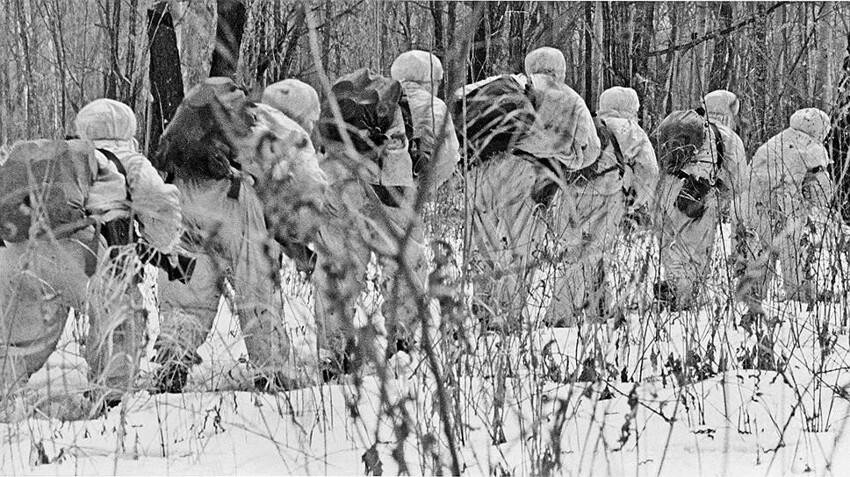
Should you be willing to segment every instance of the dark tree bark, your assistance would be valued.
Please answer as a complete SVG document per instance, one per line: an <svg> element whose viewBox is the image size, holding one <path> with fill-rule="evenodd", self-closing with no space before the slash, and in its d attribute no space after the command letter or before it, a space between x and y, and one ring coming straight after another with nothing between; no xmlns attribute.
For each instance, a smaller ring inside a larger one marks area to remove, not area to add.
<svg viewBox="0 0 850 477"><path fill-rule="evenodd" d="M247 16L247 9L243 0L217 0L217 7L218 15L216 29L215 47L213 52L210 76L223 76L235 78L236 70L239 58L239 52Z"/></svg>
<svg viewBox="0 0 850 477"><path fill-rule="evenodd" d="M773 105L769 104L768 65L768 54L766 46L767 32L765 13L766 8L764 3L759 3L755 5L756 15L756 20L754 24L753 41L750 46L754 49L752 57L754 62L751 68L752 72L753 98L753 112L756 116L748 140L744 143L749 144L748 157L752 157L756 146L763 143L766 138L766 129L769 124L769 109L773 109Z"/></svg>
<svg viewBox="0 0 850 477"><path fill-rule="evenodd" d="M593 43L593 19L594 11L592 2L586 2L584 6L584 59L585 63L584 92L584 99L587 104L593 104L594 93L593 88Z"/></svg>
<svg viewBox="0 0 850 477"><path fill-rule="evenodd" d="M471 57L468 83L472 83L486 78L486 73L488 46L488 15L482 15L473 37L473 41ZM490 5L487 3L486 9L490 10Z"/></svg>
<svg viewBox="0 0 850 477"><path fill-rule="evenodd" d="M630 32L633 23L630 12L631 4L624 2L614 2L610 3L604 2L600 13L603 15L604 32L602 40L605 64L604 65L603 85L605 89L615 86L632 86L632 69L633 38Z"/></svg>
<svg viewBox="0 0 850 477"><path fill-rule="evenodd" d="M330 69L330 58L332 46L331 41L333 33L334 3L332 0L325 0L325 23L326 27L322 37L321 51L325 60L324 65L326 74ZM298 44L298 40L305 32L304 25L306 25L305 16L305 10L299 7L296 12L296 17L294 23L294 30L289 42L287 51L288 67L294 57L295 50ZM337 60L337 68L339 68L338 64Z"/></svg>
<svg viewBox="0 0 850 477"><path fill-rule="evenodd" d="M255 80L256 84L261 85L265 82L263 80L267 71L275 64L276 57L277 44L270 45L267 36L267 24L270 20L268 7L272 6L267 3L262 3L259 7L259 17L255 23L254 30L257 41L257 65L255 73ZM275 30L270 29L272 34L276 34Z"/></svg>
<svg viewBox="0 0 850 477"><path fill-rule="evenodd" d="M148 115L149 131L147 149L147 156L153 159L161 135L183 98L183 85L178 46L172 19L165 1L154 4L148 11L148 28L147 32L150 46L150 61L149 74L153 101Z"/></svg>
<svg viewBox="0 0 850 477"><path fill-rule="evenodd" d="M831 175L837 186L837 194L836 203L841 207L841 215L845 222L850 223L850 178L848 178L848 168L850 168L850 161L848 161L848 152L850 152L850 34L847 34L847 47L843 61L842 70L842 75L838 83L838 90L831 120L832 128L827 144L830 154L830 158L834 161L831 167Z"/></svg>
<svg viewBox="0 0 850 477"><path fill-rule="evenodd" d="M457 5L456 2L448 2L446 13L447 26L446 27L446 62L444 62L445 70L445 76L444 81L445 85L451 85L454 81L453 75L457 72L463 73L463 67L456 68L454 61L457 56L451 53L451 49L455 46L455 30L457 23L456 9Z"/></svg>
<svg viewBox="0 0 850 477"><path fill-rule="evenodd" d="M524 70L525 42L524 35L525 17L527 13L525 9L525 2L517 1L511 2L509 20L509 67L512 72L520 72Z"/></svg>
<svg viewBox="0 0 850 477"><path fill-rule="evenodd" d="M709 81L709 91L729 88L733 69L734 55L734 51L732 43L728 35L721 35L715 39L714 43L713 58ZM728 1L724 1L720 3L718 15L718 28L725 29L731 27L733 18L732 13L732 4Z"/></svg>
<svg viewBox="0 0 850 477"><path fill-rule="evenodd" d="M121 72L119 57L120 52L119 45L121 10L121 0L105 1L104 12L104 18L106 25L109 56L108 61L108 69L105 75L104 82L105 97L118 100L122 99L120 92L123 76Z"/></svg>
<svg viewBox="0 0 850 477"><path fill-rule="evenodd" d="M444 37L444 24L443 20L445 4L445 1L431 1L431 14L433 21L434 50L433 54L439 58L444 67L448 66L446 62L446 51ZM444 88L442 84L433 85L435 89L434 93L442 98L444 92Z"/></svg>
<svg viewBox="0 0 850 477"><path fill-rule="evenodd" d="M433 54L439 58L444 63L445 59L444 26L443 18L445 3L444 1L435 1L431 0L430 5L431 14L433 21L433 25L434 49Z"/></svg>
<svg viewBox="0 0 850 477"><path fill-rule="evenodd" d="M126 58L125 63L127 83L122 96L122 101L129 105L131 108L135 109L139 89L141 85L140 79L141 75L137 76L135 67L136 55L136 32L138 17L138 0L131 0L129 7L129 23Z"/></svg>
<svg viewBox="0 0 850 477"><path fill-rule="evenodd" d="M652 42L655 35L654 23L655 15L655 2L641 2L636 6L635 19L635 29L631 52L631 59L632 63L630 76L631 80L631 87L636 90L640 101L640 109L637 118L644 119L643 111L649 107L647 99L651 99L654 104L654 92L650 91L651 83L649 79L650 75L648 54L652 47ZM642 124L648 128L653 124Z"/></svg>
<svg viewBox="0 0 850 477"><path fill-rule="evenodd" d="M274 26L274 36L275 40L272 48L261 48L255 77L258 85L266 84L265 78L269 79L269 84L292 76L291 72L292 64L295 58L298 47L298 39L305 33L304 9L296 6L289 7L285 17L280 10L280 3L276 2L273 22ZM330 10L332 2L328 1L325 8ZM323 38L323 49L327 42Z"/></svg>

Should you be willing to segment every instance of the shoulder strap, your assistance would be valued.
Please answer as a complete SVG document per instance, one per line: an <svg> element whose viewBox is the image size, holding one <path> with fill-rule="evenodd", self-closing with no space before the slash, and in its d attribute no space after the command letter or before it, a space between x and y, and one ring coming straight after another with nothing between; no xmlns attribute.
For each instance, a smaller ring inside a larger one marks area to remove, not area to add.
<svg viewBox="0 0 850 477"><path fill-rule="evenodd" d="M618 164L625 165L625 157L620 146L616 137L607 125L604 120L600 118L599 121L602 126L606 132L607 139L611 142Z"/></svg>
<svg viewBox="0 0 850 477"><path fill-rule="evenodd" d="M97 148L96 150L103 154L107 159L115 165L119 172L122 176L126 177L126 171L123 165L114 153L113 153L107 149L103 148Z"/></svg>
<svg viewBox="0 0 850 477"><path fill-rule="evenodd" d="M129 219L118 219L105 223L101 228L101 233L106 240L109 246L122 245L126 245L134 242L134 220ZM103 148L97 148L107 159L115 165L119 173L126 178L127 176L126 170L115 154L108 150ZM131 202L131 194L128 186L125 186L126 200ZM117 251L112 251L112 259L116 258Z"/></svg>
<svg viewBox="0 0 850 477"><path fill-rule="evenodd" d="M127 179L127 174L126 170L121 162L116 155L107 149L103 148L96 148L101 153L111 162L115 165L119 173ZM128 201L131 200L131 194L128 185L126 188L126 197Z"/></svg>
<svg viewBox="0 0 850 477"><path fill-rule="evenodd" d="M716 149L718 155L716 168L719 170L723 167L723 163L725 158L725 148L722 136L721 135L719 129L714 122L710 121L709 120L709 124L715 136Z"/></svg>

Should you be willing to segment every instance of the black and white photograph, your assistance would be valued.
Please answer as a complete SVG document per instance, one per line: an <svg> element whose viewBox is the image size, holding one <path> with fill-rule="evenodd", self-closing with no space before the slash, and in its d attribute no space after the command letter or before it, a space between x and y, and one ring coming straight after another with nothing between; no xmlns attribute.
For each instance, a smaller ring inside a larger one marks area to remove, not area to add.
<svg viewBox="0 0 850 477"><path fill-rule="evenodd" d="M0 476L218 475L682 476L850 476L850 1L769 1L0 0Z"/></svg>

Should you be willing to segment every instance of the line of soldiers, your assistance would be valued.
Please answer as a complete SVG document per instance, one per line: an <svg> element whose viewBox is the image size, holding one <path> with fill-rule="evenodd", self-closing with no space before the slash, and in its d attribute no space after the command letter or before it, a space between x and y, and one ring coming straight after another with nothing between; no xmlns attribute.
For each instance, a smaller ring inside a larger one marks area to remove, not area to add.
<svg viewBox="0 0 850 477"><path fill-rule="evenodd" d="M788 297L815 299L799 247L803 225L815 209L828 218L833 189L826 171L829 159L823 145L830 119L819 109L802 109L792 116L789 128L768 141L749 164L736 127L739 100L727 90L707 94L702 108L673 112L658 126L658 154L638 122L639 102L635 90L616 86L601 93L595 117L578 94L565 84L566 61L560 50L544 47L528 53L524 75L501 75L456 90L452 110L435 95L444 74L439 58L418 49L398 56L387 78L363 68L338 78L323 103L312 87L292 78L269 86L256 104L228 78L208 78L188 92L150 161L137 151L135 114L124 104L101 98L81 109L74 123L79 140L22 142L15 145L2 169L0 211L0 307L0 407L9 416L24 384L54 350L71 308L89 315L92 326L85 345L92 388L84 397L94 414L117 404L126 392L134 390L147 319L138 285L156 264L162 330L156 344L158 368L151 391L181 392L224 296L240 321L257 389L272 391L299 385L284 324L280 269L282 254L301 259L302 268L312 271L317 332L325 380L354 369L370 356L375 329L354 327L356 302L364 287L367 266L373 253L381 263L388 356L417 348L415 331L428 307L428 267L421 207L455 173L465 149L465 185L471 201L469 273L474 283L473 311L489 326L521 325L536 271L553 261L555 274L546 286L550 299L544 320L553 325L600 321L624 315L613 305L605 279L612 251L626 223L649 221L657 234L666 281L655 288L679 310L701 306L701 284L709 271L718 223L724 216L742 227L737 245L744 268L739 297L759 313L778 256Z"/></svg>

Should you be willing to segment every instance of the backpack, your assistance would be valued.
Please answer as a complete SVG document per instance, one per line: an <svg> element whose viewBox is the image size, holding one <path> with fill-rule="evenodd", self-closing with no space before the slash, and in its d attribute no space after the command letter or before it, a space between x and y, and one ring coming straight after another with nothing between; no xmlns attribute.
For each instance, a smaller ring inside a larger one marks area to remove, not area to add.
<svg viewBox="0 0 850 477"><path fill-rule="evenodd" d="M719 170L722 166L725 154L725 148L718 128L713 122L708 121L702 108L694 110L676 111L669 114L661 123L658 128L659 146L659 165L661 169L673 175L677 175L692 160L704 143L706 134L705 130L706 122L712 130L715 138L715 145L718 156L714 169Z"/></svg>
<svg viewBox="0 0 850 477"><path fill-rule="evenodd" d="M109 246L117 246L135 244L136 252L143 263L152 264L165 271L169 281L179 281L184 284L188 284L194 272L197 258L176 254L176 263L172 263L168 256L164 255L149 245L142 237L138 237L136 233L136 221L131 217L123 217L102 224L101 233ZM120 174L126 179L127 171L116 155L107 149L97 148L109 161L113 163ZM126 199L128 203L132 203L132 196L128 185L126 192ZM110 257L114 260L118 258L119 254L117 250L111 250ZM141 281L141 273L135 277ZM141 228L141 222L137 225Z"/></svg>
<svg viewBox="0 0 850 477"><path fill-rule="evenodd" d="M459 140L466 145L468 154L479 162L486 161L496 154L510 150L517 141L528 133L535 120L535 109L526 86L523 86L514 76L501 76L489 80L465 93L465 97L454 103L453 113Z"/></svg>
<svg viewBox="0 0 850 477"><path fill-rule="evenodd" d="M700 108L696 110L675 111L666 117L659 126L659 166L666 172L677 177L684 182L675 202L675 206L689 218L697 220L703 217L707 206L704 199L715 186L714 180L690 176L682 170L696 155L706 139L706 124L713 131L717 156L714 166L714 175L722 167L725 154L725 148L718 127L712 122L708 121L703 110Z"/></svg>
<svg viewBox="0 0 850 477"><path fill-rule="evenodd" d="M84 206L86 198L80 188L91 185L93 175L89 163L93 149L84 141L40 140L22 142L14 146L6 161L0 168L0 237L4 242L19 243L29 239L31 229L34 238L43 236L49 230L57 238L64 238L91 225L92 221L87 218Z"/></svg>
<svg viewBox="0 0 850 477"><path fill-rule="evenodd" d="M401 108L407 139L413 139L413 123L407 99L399 82L374 73L364 67L341 77L334 83L332 90L342 115L342 120L349 129L348 134L357 152L365 153L383 145L390 138L385 134L395 120L396 112ZM324 138L334 141L342 142L343 135L338 128L330 102L324 101L321 110L319 124L319 131Z"/></svg>
<svg viewBox="0 0 850 477"><path fill-rule="evenodd" d="M411 158L412 176L416 178L428 160L419 150L419 142L413 139L414 131L412 117L408 101L400 82L374 73L365 67L340 77L334 84L332 90L341 113L343 122L355 149L359 153L367 153L385 144L391 138L386 134L393 125L397 113L400 109L408 142L408 152ZM326 100L322 106L318 126L321 134L326 140L343 142L343 135L339 129L330 102ZM397 194L402 193L402 187L373 184L372 188L380 201L391 208L400 206L390 189ZM383 157L379 154L375 159L379 167L383 169Z"/></svg>
<svg viewBox="0 0 850 477"><path fill-rule="evenodd" d="M134 221L132 217L126 217L113 220L104 224L102 233L109 246L123 245L127 245L135 242L134 231ZM113 152L103 148L96 149L101 153L111 162L115 165L118 171L126 180L127 174L126 170L121 162ZM128 185L126 193L126 199L128 203L132 203L132 198ZM115 251L113 251L113 258L115 258Z"/></svg>
<svg viewBox="0 0 850 477"><path fill-rule="evenodd" d="M240 139L250 136L253 119L248 112L251 103L233 81L228 78L213 77L205 80L191 89L183 100L163 133L155 155L151 160L155 168L167 173L170 182L175 176L221 180L230 178L232 185L230 198L238 198L238 181L233 176L231 168L239 169L238 157Z"/></svg>
<svg viewBox="0 0 850 477"><path fill-rule="evenodd" d="M584 168L572 171L568 171L558 165L556 161L540 159L535 159L564 182L581 185L617 170L621 179L625 170L625 157L615 135L610 130L604 120L595 116L593 119L596 132L600 140L600 158ZM548 207L560 186L557 182L545 178L537 182L533 188L531 196L535 203ZM610 145L615 159L615 163L603 169L600 160ZM627 193L627 206L629 198Z"/></svg>

